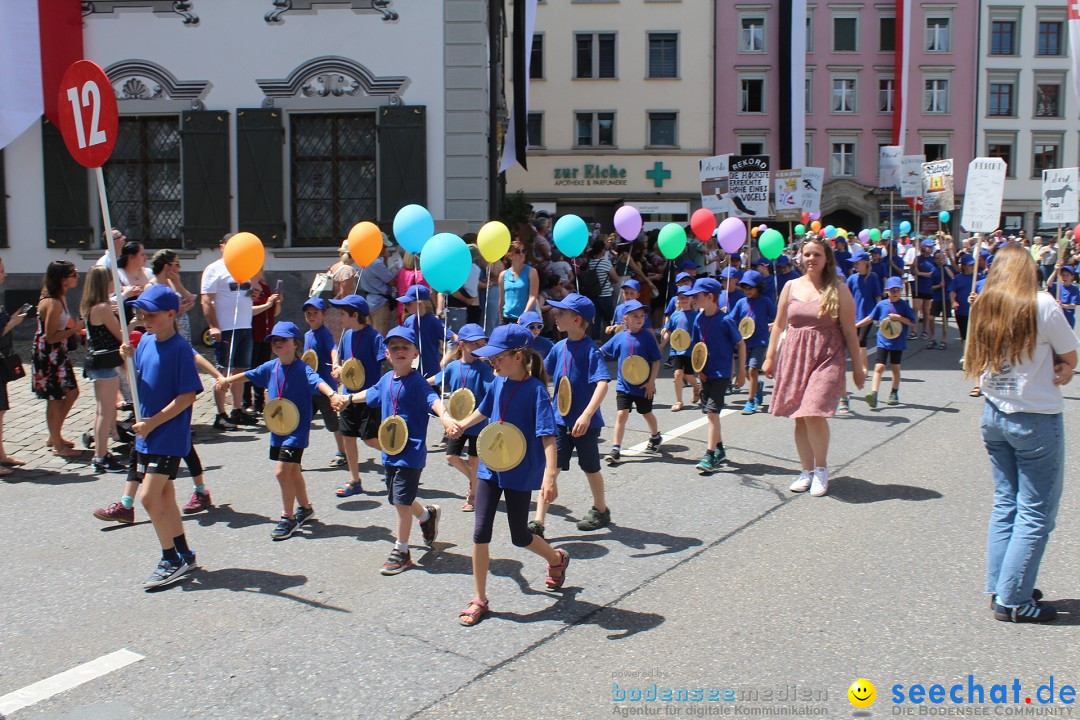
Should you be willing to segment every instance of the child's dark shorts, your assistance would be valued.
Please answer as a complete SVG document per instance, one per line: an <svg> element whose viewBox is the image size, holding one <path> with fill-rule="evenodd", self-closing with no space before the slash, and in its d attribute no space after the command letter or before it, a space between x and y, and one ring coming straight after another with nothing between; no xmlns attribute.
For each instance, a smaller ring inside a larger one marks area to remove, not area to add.
<svg viewBox="0 0 1080 720"><path fill-rule="evenodd" d="M388 492L388 500L390 504L406 506L412 504L416 498L422 469L400 466L393 466L387 465L385 469L385 480Z"/></svg>
<svg viewBox="0 0 1080 720"><path fill-rule="evenodd" d="M138 453L138 466L141 467L143 475L150 474L165 475L171 480L175 480L178 473L180 463L183 458L176 456L172 456L157 454L150 454Z"/></svg>
<svg viewBox="0 0 1080 720"><path fill-rule="evenodd" d="M572 452L576 450L580 469L586 473L594 473L599 472L601 467L600 462L599 442L601 427L590 428L580 437L573 437L571 433L572 426L558 425L558 434L556 438L557 448L557 465L563 471L569 471Z"/></svg>
<svg viewBox="0 0 1080 720"><path fill-rule="evenodd" d="M617 411L630 410L636 408L637 412L643 415L653 412L653 399L640 395L634 395L620 391L616 393L617 407Z"/></svg>
<svg viewBox="0 0 1080 720"><path fill-rule="evenodd" d="M288 463L301 464L304 448L285 446L271 446L269 454L269 460Z"/></svg>
<svg viewBox="0 0 1080 720"><path fill-rule="evenodd" d="M730 378L726 377L720 378L708 378L702 383L701 398L701 409L704 414L715 414L719 413L723 410L726 393L730 382Z"/></svg>
<svg viewBox="0 0 1080 720"><path fill-rule="evenodd" d="M377 438L379 425L381 424L381 410L363 403L355 404L350 405L339 414L339 426L341 434L346 437L354 437L365 441Z"/></svg>

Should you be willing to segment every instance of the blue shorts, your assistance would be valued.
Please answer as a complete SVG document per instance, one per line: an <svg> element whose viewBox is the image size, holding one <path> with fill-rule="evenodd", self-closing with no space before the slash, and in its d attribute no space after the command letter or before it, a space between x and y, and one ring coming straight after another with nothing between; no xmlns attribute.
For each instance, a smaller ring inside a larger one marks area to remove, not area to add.
<svg viewBox="0 0 1080 720"><path fill-rule="evenodd" d="M557 448L557 464L561 471L569 471L572 451L577 450L578 464L582 471L586 473L594 473L599 472L601 467L600 462L599 442L601 427L590 428L580 437L573 437L571 433L572 426L558 425L558 434L556 438Z"/></svg>
<svg viewBox="0 0 1080 720"><path fill-rule="evenodd" d="M751 348L747 348L747 356L746 367L749 369L760 369L764 362L767 350L767 346L764 345Z"/></svg>
<svg viewBox="0 0 1080 720"><path fill-rule="evenodd" d="M120 377L121 367L113 367L115 368L94 369L84 368L84 374L87 379L91 381L114 379Z"/></svg>
<svg viewBox="0 0 1080 720"><path fill-rule="evenodd" d="M404 466L394 466L386 465L385 470L385 480L388 492L388 501L393 505L407 506L412 504L416 498L422 469L413 468Z"/></svg>
<svg viewBox="0 0 1080 720"><path fill-rule="evenodd" d="M240 328L234 330L222 331L221 340L215 344L216 358L216 364L219 369L225 369L231 367L232 371L250 369L253 350L253 343L252 332L250 328ZM230 346L235 336L235 344L230 361Z"/></svg>

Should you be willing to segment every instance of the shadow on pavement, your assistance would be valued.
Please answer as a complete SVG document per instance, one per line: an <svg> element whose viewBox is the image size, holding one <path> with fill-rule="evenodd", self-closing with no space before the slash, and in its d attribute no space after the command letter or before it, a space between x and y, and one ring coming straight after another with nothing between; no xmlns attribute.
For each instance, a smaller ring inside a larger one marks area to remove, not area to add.
<svg viewBox="0 0 1080 720"><path fill-rule="evenodd" d="M362 527L347 526L338 524L326 524L316 517L301 529L294 537L312 540L316 540L340 537L353 538L360 542L383 542L394 543L394 538L389 528L373 525Z"/></svg>
<svg viewBox="0 0 1080 720"><path fill-rule="evenodd" d="M445 549L428 550L417 558L417 565L423 571L434 575L453 574L472 576L472 561L470 555L446 552ZM515 582L524 595L549 595L546 591L532 588L523 575L525 565L521 561L502 558L491 558L489 568L489 575L508 578ZM541 558L522 548L507 548L507 552L521 552L523 556L528 556L539 574L545 566Z"/></svg>
<svg viewBox="0 0 1080 720"><path fill-rule="evenodd" d="M196 514L185 515L182 520L193 520L203 527L207 527L219 524L224 524L233 529L240 529L260 525L272 526L276 521L263 514L235 511L230 504L226 503L216 505L209 509Z"/></svg>
<svg viewBox="0 0 1080 720"><path fill-rule="evenodd" d="M13 474L0 478L0 484L13 484L30 483L46 485L61 485L92 482L100 477L94 474L81 474L42 470L16 470Z"/></svg>
<svg viewBox="0 0 1080 720"><path fill-rule="evenodd" d="M382 506L383 504L376 501L360 499L356 500L347 499L338 502L337 509L350 512L372 510Z"/></svg>
<svg viewBox="0 0 1080 720"><path fill-rule="evenodd" d="M1046 600L1055 607L1058 613L1056 620L1049 624L1051 627L1055 625L1080 625L1080 599L1060 599L1056 600Z"/></svg>
<svg viewBox="0 0 1080 720"><path fill-rule="evenodd" d="M619 608L602 606L577 599L576 595L580 592L580 588L568 587L561 591L561 599L547 608L537 612L526 614L492 612L488 619L502 619L519 623L543 622L558 621L568 625L595 625L611 632L606 637L611 640L624 639L642 632L647 632L658 627L667 619L663 616L655 613L642 613Z"/></svg>
<svg viewBox="0 0 1080 720"><path fill-rule="evenodd" d="M701 546L703 542L698 538L675 536L664 533L648 531L611 524L607 530L594 531L585 536L563 537L556 545L561 548L564 543L579 541L594 543L607 540L614 540L630 548L644 550L649 546L660 546L655 552L632 554L631 557L649 557L681 552L693 547ZM572 558L577 556L571 554Z"/></svg>
<svg viewBox="0 0 1080 720"><path fill-rule="evenodd" d="M248 442L262 440L262 433L255 433L247 431L239 431L244 434L241 434L236 431L230 431L228 434L215 431L208 433L200 433L196 440L197 447L201 447L205 445L239 442Z"/></svg>
<svg viewBox="0 0 1080 720"><path fill-rule="evenodd" d="M854 504L860 504L892 500L923 501L940 499L944 496L935 490L910 485L890 484L877 484L861 479L840 475L830 479L828 496L843 502Z"/></svg>
<svg viewBox="0 0 1080 720"><path fill-rule="evenodd" d="M235 592L246 592L279 597L316 608L351 614L350 610L304 598L284 591L292 588L301 587L307 583L308 579L306 575L288 575L262 570L235 568L224 568L216 570L199 569L193 572L190 580L180 584L180 588L186 592L208 590L227 590Z"/></svg>

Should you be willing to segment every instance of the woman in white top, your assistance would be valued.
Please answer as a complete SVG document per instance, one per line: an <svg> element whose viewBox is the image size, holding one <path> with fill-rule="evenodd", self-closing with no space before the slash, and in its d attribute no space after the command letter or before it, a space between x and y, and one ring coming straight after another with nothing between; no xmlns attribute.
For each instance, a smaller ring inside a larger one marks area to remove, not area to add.
<svg viewBox="0 0 1080 720"><path fill-rule="evenodd" d="M122 286L122 296L124 300L132 300L138 297L150 283L152 277L145 267L147 258L145 249L140 242L130 241L124 245L117 260L117 266Z"/></svg>
<svg viewBox="0 0 1080 720"><path fill-rule="evenodd" d="M181 336L190 343L192 342L190 319L187 313L194 305L196 301L196 296L186 289L181 280L181 263L177 254L173 250L163 249L156 252L152 259L151 267L154 276L150 284L166 284L179 296L180 308L176 318Z"/></svg>
<svg viewBox="0 0 1080 720"><path fill-rule="evenodd" d="M994 499L989 524L986 592L991 595L991 609L996 620L1017 622L1048 622L1057 618L1054 606L1039 601L1043 594L1034 588L1045 545L1054 526L1063 485L1064 453L1063 397L1060 388L1071 380L1077 363L1077 339L1053 297L1039 290L1038 268L1029 253L1017 244L1007 244L997 252L984 288L971 305L968 348L965 353L965 371L968 376L979 376L985 401L981 422L982 439L989 455L994 482Z"/></svg>

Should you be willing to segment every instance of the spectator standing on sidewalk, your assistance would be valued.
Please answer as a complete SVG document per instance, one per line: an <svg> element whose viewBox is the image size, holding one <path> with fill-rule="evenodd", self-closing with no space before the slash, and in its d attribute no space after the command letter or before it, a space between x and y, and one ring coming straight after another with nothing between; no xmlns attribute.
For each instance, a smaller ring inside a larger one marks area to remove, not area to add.
<svg viewBox="0 0 1080 720"><path fill-rule="evenodd" d="M68 312L66 293L78 285L78 271L72 263L67 261L51 261L46 272L38 308L38 329L33 341L32 368L32 388L36 396L47 401L47 417L48 437L46 444L53 448L53 454L62 457L74 457L80 454L74 450L74 443L62 437L62 428L65 420L78 397L79 390L72 364L68 355L69 343L82 328L82 322Z"/></svg>
<svg viewBox="0 0 1080 720"><path fill-rule="evenodd" d="M25 319L27 311L17 310L13 315L4 307L0 305L0 362L14 354L11 331ZM25 465L25 461L6 454L3 444L3 425L4 413L10 408L7 387L8 380L6 375L0 375L0 476L5 476L13 473L9 468ZM0 286L6 281L6 270L2 260L0 260Z"/></svg>
<svg viewBox="0 0 1080 720"><path fill-rule="evenodd" d="M371 264L364 268L360 277L360 290L368 304L370 312L369 323L384 338L391 327L392 311L391 303L396 301L397 293L391 288L398 273L389 268L387 263L393 251L393 244L384 232L382 253ZM340 309L334 308L340 313Z"/></svg>

